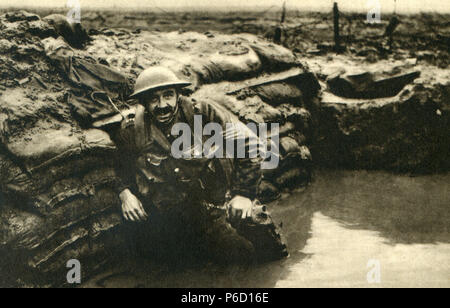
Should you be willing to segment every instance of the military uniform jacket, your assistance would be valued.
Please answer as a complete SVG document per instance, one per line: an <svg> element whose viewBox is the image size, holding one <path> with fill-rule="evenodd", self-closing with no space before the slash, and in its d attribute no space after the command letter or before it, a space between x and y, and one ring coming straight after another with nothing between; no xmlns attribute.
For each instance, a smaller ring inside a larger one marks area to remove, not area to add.
<svg viewBox="0 0 450 308"><path fill-rule="evenodd" d="M149 197L154 204L158 206L172 205L194 197L206 199L212 203L223 202L227 194L231 197L235 195L242 195L254 200L257 196L258 188L262 175L260 165L262 160L258 158L248 158L249 141L248 137L246 143L247 158L240 159L232 158L207 158L175 159L171 153L171 148L174 137L162 131L155 125L143 106L137 105L135 109L135 119L130 124L122 126L115 135L115 140L119 149L117 159L116 169L120 179L116 189L120 192L127 188L143 196ZM180 96L179 103L179 109L174 123L187 123L194 132L194 115L201 115L203 127L209 123L219 123L223 128L224 147L228 138L235 138L236 134L226 130L226 123L240 123L234 115L220 105L214 103L198 102ZM202 137L201 144L210 137ZM255 138L251 139L259 143L259 139ZM250 130L245 134L253 134Z"/></svg>

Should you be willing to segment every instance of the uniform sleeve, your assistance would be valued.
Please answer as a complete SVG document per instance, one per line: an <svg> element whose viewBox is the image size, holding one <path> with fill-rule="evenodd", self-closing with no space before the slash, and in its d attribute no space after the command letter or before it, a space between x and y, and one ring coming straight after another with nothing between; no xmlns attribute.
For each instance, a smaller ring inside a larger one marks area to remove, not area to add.
<svg viewBox="0 0 450 308"><path fill-rule="evenodd" d="M234 171L233 177L233 181L231 189L231 195L233 196L240 195L248 198L253 200L257 198L258 194L258 189L261 182L262 176L260 165L260 160L251 159L245 158L247 159L237 159L236 167Z"/></svg>
<svg viewBox="0 0 450 308"><path fill-rule="evenodd" d="M235 146L233 153L229 152L230 157L234 157L228 165L232 168L230 175L229 188L232 196L240 195L252 199L256 199L258 194L258 190L262 177L261 164L263 159L258 156L258 148L260 145L260 141L256 134L244 124L234 115L222 106L215 103L207 103L203 102L196 105L197 109L196 111L203 115L209 123L213 122L221 125L223 129L224 146L228 152L229 150L226 146L227 142L233 142ZM238 158L238 149L243 150L245 154L245 158ZM245 147L239 147L238 144L242 145Z"/></svg>
<svg viewBox="0 0 450 308"><path fill-rule="evenodd" d="M114 140L118 149L115 154L114 161L115 170L118 178L115 188L116 192L119 194L126 189L134 190L136 186L136 181L135 177L136 173L136 168L135 163L136 159L130 140L127 140L127 134L130 134L131 132L122 131L119 127L114 133Z"/></svg>

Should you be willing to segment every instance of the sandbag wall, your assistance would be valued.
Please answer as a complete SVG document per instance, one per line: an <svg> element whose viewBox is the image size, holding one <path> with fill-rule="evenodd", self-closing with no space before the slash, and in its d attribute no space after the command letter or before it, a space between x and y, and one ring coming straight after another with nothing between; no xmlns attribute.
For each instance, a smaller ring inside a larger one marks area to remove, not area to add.
<svg viewBox="0 0 450 308"><path fill-rule="evenodd" d="M113 188L116 180L112 158L115 147L106 133L100 130L89 130L74 132L69 128L48 129L41 133L36 132L36 126L28 131L32 137L17 140L13 138L6 141L5 148L0 154L1 188L3 195L0 211L0 220L2 263L0 269L3 273L12 269L23 271L30 281L46 281L46 272L53 277L52 284L61 285L65 282L65 262L71 259L77 259L85 263L87 269L92 270L87 264L92 263L96 265L109 261L114 251L121 248L122 240L117 229L121 223L121 219L117 195ZM18 283L14 279L17 274L3 275L8 284ZM44 139L46 143L35 143Z"/></svg>
<svg viewBox="0 0 450 308"><path fill-rule="evenodd" d="M260 199L266 203L277 199L282 192L286 192L306 185L311 182L312 164L312 159L309 147L312 142L314 121L307 107L314 108L315 100L315 95L308 96L308 91L314 91L315 82L312 76L299 74L297 70L292 70L293 76L280 74L274 74L269 78L270 82L266 83L267 77L256 78L245 82L225 82L204 86L194 93L193 97L197 100L206 99L218 103L233 112L244 123L254 123L258 128L260 123L266 123L269 130L268 136L271 136L271 125L275 123L279 125L278 150L280 157L278 168L262 170L264 177L260 187ZM280 76L283 80L275 80Z"/></svg>
<svg viewBox="0 0 450 308"><path fill-rule="evenodd" d="M114 189L116 178L113 166L113 158L117 148L106 132L88 127L81 127L74 117L72 106L68 102L68 97L72 97L74 89L82 92L83 88L76 88L70 81L67 74L49 54L47 40L64 42L52 26L35 15L24 12L18 12L0 16L0 124L0 252L2 260L0 267L2 286L58 286L66 284L67 260L76 259L82 262L83 278L123 250L122 233L118 230L122 224L117 194ZM62 53L58 57L70 56Z"/></svg>
<svg viewBox="0 0 450 308"><path fill-rule="evenodd" d="M167 65L182 78L191 80L192 84L183 94L199 100L212 100L221 104L245 122L280 124L282 162L279 168L266 173L261 188L261 198L267 202L276 198L283 188L294 188L310 181L311 159L308 146L312 139L313 123L309 109L314 108L318 87L317 82L289 51L251 35L230 36L208 33L134 33L127 30L99 30L84 49L73 49L50 24L36 16L25 12L0 16L0 147L0 243L2 285L64 285L66 277L66 262L71 259L80 259L85 278L120 252L126 251L118 197L113 188L117 179L113 167L116 148L104 126L94 130L92 123L114 114L114 108L100 99L90 104L97 87L104 89L118 105L122 97L115 86L124 80L133 81L143 69L153 65ZM99 76L108 82L95 82ZM90 80L93 87L86 87L86 80Z"/></svg>
<svg viewBox="0 0 450 308"><path fill-rule="evenodd" d="M31 118L27 119L28 127L24 130L10 122L8 126L8 136L4 135L3 148L0 152L0 182L3 198L0 210L0 244L2 256L1 270L5 285L38 283L45 286L51 281L53 285L63 285L65 281L65 263L72 259L78 259L91 274L96 267L111 260L112 256L122 249L122 237L118 229L121 223L118 198L114 189L116 178L112 159L116 148L105 131L92 129L82 130L74 123L69 124L58 121L50 116L33 122ZM55 127L45 127L41 121L52 122ZM24 107L27 100L18 102ZM16 117L19 124L24 118ZM18 276L25 281L16 281Z"/></svg>

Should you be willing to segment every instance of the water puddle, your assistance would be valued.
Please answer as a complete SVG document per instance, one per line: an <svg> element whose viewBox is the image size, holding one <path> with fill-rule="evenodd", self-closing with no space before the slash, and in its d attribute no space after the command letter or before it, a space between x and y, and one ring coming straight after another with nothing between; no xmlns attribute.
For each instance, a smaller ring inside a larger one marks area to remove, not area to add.
<svg viewBox="0 0 450 308"><path fill-rule="evenodd" d="M250 268L238 267L221 268L211 265L200 268L190 268L174 269L155 264L148 260L125 260L113 270L103 273L86 283L86 287L298 287L450 287L450 174L419 177L411 177L379 172L351 171L319 171L316 176L315 182L305 190L278 201L271 206L275 220L283 222L283 228L288 241L291 255L289 259Z"/></svg>

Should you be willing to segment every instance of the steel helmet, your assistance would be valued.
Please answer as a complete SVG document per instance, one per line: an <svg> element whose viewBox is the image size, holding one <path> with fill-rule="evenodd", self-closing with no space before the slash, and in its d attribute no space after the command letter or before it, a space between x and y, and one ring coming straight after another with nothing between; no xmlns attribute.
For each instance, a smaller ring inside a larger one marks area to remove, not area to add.
<svg viewBox="0 0 450 308"><path fill-rule="evenodd" d="M134 93L130 97L135 97L145 92L152 90L156 90L165 88L170 87L185 87L191 85L191 83L187 81L180 80L172 71L165 67L158 66L154 67L151 67L143 71L138 77L136 81Z"/></svg>

